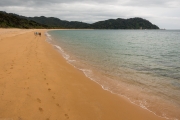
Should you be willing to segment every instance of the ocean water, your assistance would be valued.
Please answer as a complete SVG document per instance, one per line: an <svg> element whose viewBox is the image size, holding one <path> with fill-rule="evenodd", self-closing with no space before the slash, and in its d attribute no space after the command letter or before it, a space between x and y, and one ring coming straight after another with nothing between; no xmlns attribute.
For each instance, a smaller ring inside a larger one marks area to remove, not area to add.
<svg viewBox="0 0 180 120"><path fill-rule="evenodd" d="M130 102L150 111L159 116L164 117L168 119L180 120L180 30L57 30L53 31L49 31L47 34L48 38L47 41L51 43L62 55L67 61L69 63L75 67L83 72L88 77L95 82L102 86L102 88L111 92L127 98Z"/></svg>

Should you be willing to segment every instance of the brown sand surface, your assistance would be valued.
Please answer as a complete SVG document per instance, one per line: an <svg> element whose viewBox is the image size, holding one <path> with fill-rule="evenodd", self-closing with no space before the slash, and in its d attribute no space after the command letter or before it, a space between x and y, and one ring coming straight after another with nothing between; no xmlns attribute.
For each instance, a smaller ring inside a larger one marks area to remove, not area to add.
<svg viewBox="0 0 180 120"><path fill-rule="evenodd" d="M45 34L46 30L32 30L10 29L0 29L0 120L163 120L162 118L158 117L152 113L137 106L131 103L127 100L102 89L101 86L92 81L86 77L83 73L67 63L63 57L48 43L46 42L46 38ZM41 31L43 36L35 36L33 31Z"/></svg>

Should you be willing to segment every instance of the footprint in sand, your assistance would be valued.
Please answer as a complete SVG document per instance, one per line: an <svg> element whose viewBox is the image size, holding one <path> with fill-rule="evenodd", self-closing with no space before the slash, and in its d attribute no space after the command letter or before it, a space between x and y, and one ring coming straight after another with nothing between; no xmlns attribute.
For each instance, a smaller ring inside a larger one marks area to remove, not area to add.
<svg viewBox="0 0 180 120"><path fill-rule="evenodd" d="M59 107L61 106L57 103L56 105Z"/></svg>
<svg viewBox="0 0 180 120"><path fill-rule="evenodd" d="M43 112L43 110L40 106L39 108L39 111L42 112Z"/></svg>
<svg viewBox="0 0 180 120"><path fill-rule="evenodd" d="M22 120L22 118L20 117L18 117L18 120Z"/></svg>
<svg viewBox="0 0 180 120"><path fill-rule="evenodd" d="M69 118L68 114L64 114L67 119L69 119Z"/></svg>
<svg viewBox="0 0 180 120"><path fill-rule="evenodd" d="M31 97L31 95L27 94L27 96Z"/></svg>
<svg viewBox="0 0 180 120"><path fill-rule="evenodd" d="M48 90L49 91L51 91L50 87Z"/></svg>
<svg viewBox="0 0 180 120"><path fill-rule="evenodd" d="M40 104L41 102L41 101L38 97L37 100Z"/></svg>
<svg viewBox="0 0 180 120"><path fill-rule="evenodd" d="M45 83L48 85L49 85L49 83Z"/></svg>
<svg viewBox="0 0 180 120"><path fill-rule="evenodd" d="M52 96L53 99L56 99L54 98L56 97Z"/></svg>

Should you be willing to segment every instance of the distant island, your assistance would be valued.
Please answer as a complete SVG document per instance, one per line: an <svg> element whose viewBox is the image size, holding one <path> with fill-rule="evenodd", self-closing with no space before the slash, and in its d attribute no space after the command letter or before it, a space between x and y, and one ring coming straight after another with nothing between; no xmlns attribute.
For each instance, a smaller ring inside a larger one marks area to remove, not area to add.
<svg viewBox="0 0 180 120"><path fill-rule="evenodd" d="M43 16L39 17L29 17L21 16L16 14L3 12L4 11L0 11L0 27L3 28L27 28L25 29L37 28L62 29L159 29L159 27L158 26L153 24L147 20L138 17L126 19L119 18L117 19L111 19L103 21L99 21L91 24L82 22L75 21L71 21L61 20L59 18L51 17L47 17Z"/></svg>

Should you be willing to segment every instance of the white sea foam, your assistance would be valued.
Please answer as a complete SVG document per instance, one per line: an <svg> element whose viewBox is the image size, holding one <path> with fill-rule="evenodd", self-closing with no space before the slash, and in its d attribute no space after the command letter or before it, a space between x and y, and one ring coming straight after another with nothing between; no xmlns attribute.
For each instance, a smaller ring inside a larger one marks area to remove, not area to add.
<svg viewBox="0 0 180 120"><path fill-rule="evenodd" d="M84 73L86 77L91 78L89 79L93 80L92 74L92 70L84 69L78 69L80 70Z"/></svg>
<svg viewBox="0 0 180 120"><path fill-rule="evenodd" d="M46 32L45 35L48 37L52 36Z"/></svg>
<svg viewBox="0 0 180 120"><path fill-rule="evenodd" d="M76 62L76 60L69 60L69 62Z"/></svg>
<svg viewBox="0 0 180 120"><path fill-rule="evenodd" d="M48 42L52 41L51 35L46 32L45 34L47 37L46 41Z"/></svg>
<svg viewBox="0 0 180 120"><path fill-rule="evenodd" d="M63 57L67 60L69 60L70 56L64 52L64 51L60 46L56 45L54 45L60 52L61 54L62 52Z"/></svg>

